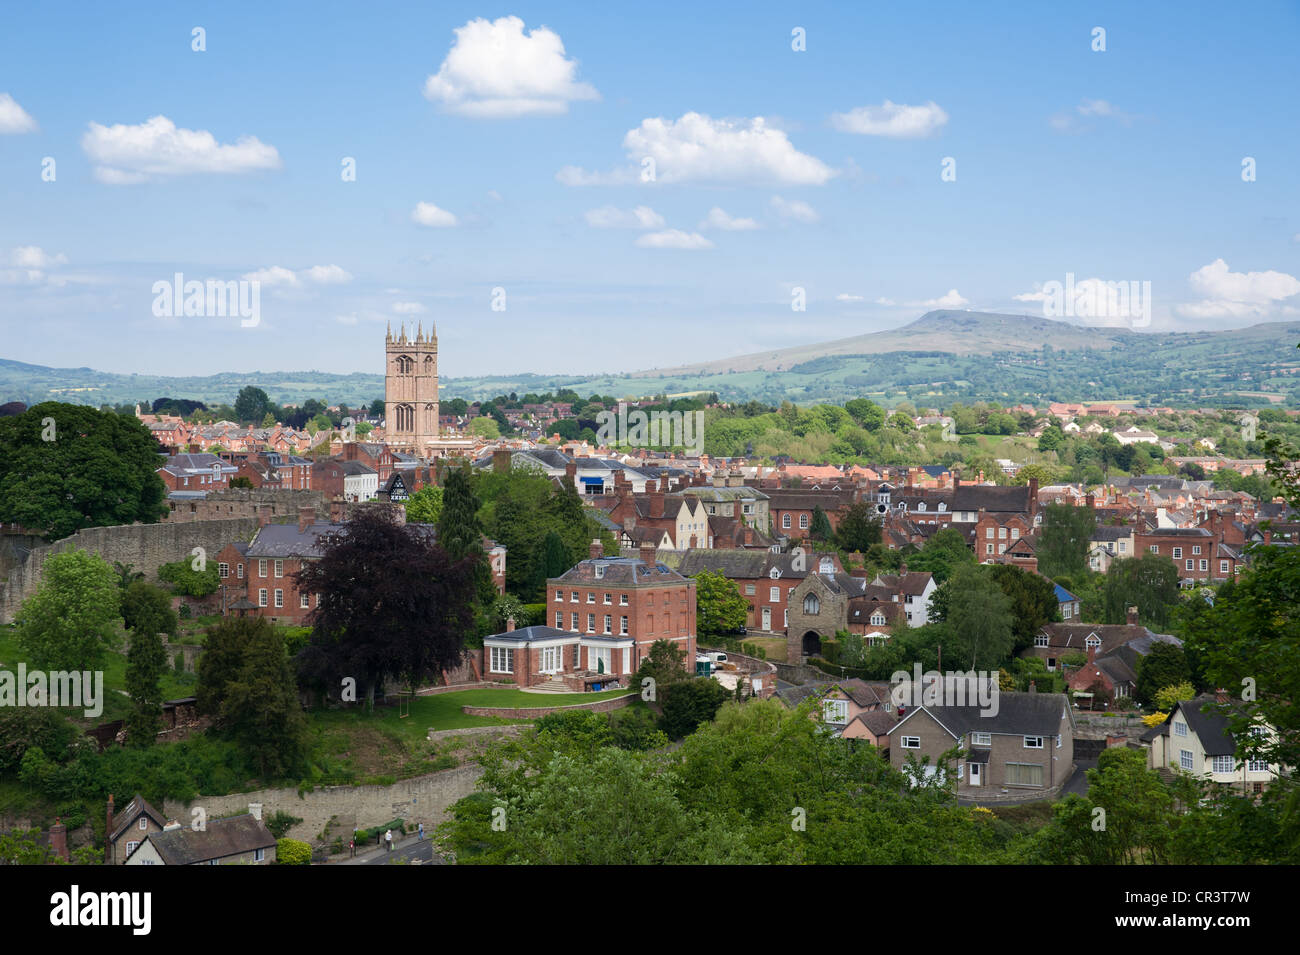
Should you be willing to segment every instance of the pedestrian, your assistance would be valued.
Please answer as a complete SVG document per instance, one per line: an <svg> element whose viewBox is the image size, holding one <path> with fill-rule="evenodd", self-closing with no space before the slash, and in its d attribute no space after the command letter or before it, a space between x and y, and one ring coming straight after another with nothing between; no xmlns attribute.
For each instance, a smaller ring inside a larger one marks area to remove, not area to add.
<svg viewBox="0 0 1300 955"><path fill-rule="evenodd" d="M421 821L418 825L418 840L422 842L424 835L424 827Z"/></svg>
<svg viewBox="0 0 1300 955"><path fill-rule="evenodd" d="M386 831L385 838L387 849L390 853L392 850L393 839L391 829Z"/></svg>
<svg viewBox="0 0 1300 955"><path fill-rule="evenodd" d="M356 853L355 842L355 837L349 840L350 857L355 857Z"/></svg>

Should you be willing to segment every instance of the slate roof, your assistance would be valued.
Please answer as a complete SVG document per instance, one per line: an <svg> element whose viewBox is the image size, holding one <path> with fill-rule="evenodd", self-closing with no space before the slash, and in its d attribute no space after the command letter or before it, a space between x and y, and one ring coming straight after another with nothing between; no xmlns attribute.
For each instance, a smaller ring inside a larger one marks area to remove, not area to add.
<svg viewBox="0 0 1300 955"><path fill-rule="evenodd" d="M491 635L485 638L495 641L507 641L525 644L561 639L576 640L596 640L614 643L624 642L630 643L634 640L630 635L596 634L562 630L540 624Z"/></svg>
<svg viewBox="0 0 1300 955"><path fill-rule="evenodd" d="M892 712L881 709L861 712L845 726L860 723L876 736L887 736L898 721L898 717Z"/></svg>
<svg viewBox="0 0 1300 955"><path fill-rule="evenodd" d="M165 826L166 822L164 817L137 792L134 797L119 811L115 810L113 831L109 837L109 841L114 841L126 830L136 824L140 813L144 813L160 827Z"/></svg>
<svg viewBox="0 0 1300 955"><path fill-rule="evenodd" d="M953 491L950 509L961 511L977 511L982 508L988 512L1007 512L1028 513L1030 506L1029 486L1014 486L1002 487L987 485L962 485Z"/></svg>
<svg viewBox="0 0 1300 955"><path fill-rule="evenodd" d="M1228 717L1217 705L1215 695L1201 694L1193 699L1179 702L1163 723L1141 735L1141 739L1148 742L1158 736L1171 736L1170 727L1175 716L1181 712L1184 720L1199 739L1207 756L1230 756L1236 754L1236 743L1228 728Z"/></svg>
<svg viewBox="0 0 1300 955"><path fill-rule="evenodd" d="M276 840L263 823L250 814L208 820L203 831L181 828L152 833L146 838L167 865L192 865L225 858L259 849L275 848Z"/></svg>
<svg viewBox="0 0 1300 955"><path fill-rule="evenodd" d="M1139 652L1148 653L1151 642L1170 642L1181 647L1182 641L1174 636L1154 633L1144 626L1114 625L1057 622L1044 625L1040 632L1047 634L1049 639L1048 647L1055 649L1071 649L1086 651L1086 637L1095 632L1102 642L1097 656L1106 655L1126 644L1137 644L1144 648Z"/></svg>
<svg viewBox="0 0 1300 955"><path fill-rule="evenodd" d="M557 583L570 584L590 584L599 583L629 586L678 582L685 581L685 577L659 561L648 565L639 558L621 557L602 557L583 560L560 576L551 579ZM597 566L603 566L602 577L596 577Z"/></svg>
<svg viewBox="0 0 1300 955"><path fill-rule="evenodd" d="M980 706L921 706L911 710L909 715L923 709L952 733L959 737L971 732L982 732L1014 735L1055 736L1063 711L1069 712L1069 702L1064 694L1001 692L996 695L998 710L996 715L984 716Z"/></svg>

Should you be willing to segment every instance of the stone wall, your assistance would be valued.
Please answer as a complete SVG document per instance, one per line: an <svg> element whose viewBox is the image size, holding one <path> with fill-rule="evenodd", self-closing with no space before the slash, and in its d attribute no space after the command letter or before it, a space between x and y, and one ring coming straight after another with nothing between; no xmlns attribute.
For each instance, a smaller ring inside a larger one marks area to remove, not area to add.
<svg viewBox="0 0 1300 955"><path fill-rule="evenodd" d="M257 517L261 505L270 505L269 515L270 519L289 517L296 520L300 508L306 506L315 507L318 520L329 520L328 496L320 491L275 489L271 488L229 488L208 493L206 499L191 501L168 501L174 508L164 520L171 523L185 523L214 520L234 520Z"/></svg>
<svg viewBox="0 0 1300 955"><path fill-rule="evenodd" d="M218 797L202 795L189 804L167 799L160 809L168 819L191 825L193 809L201 807L209 818L249 811L250 804L260 804L263 821L280 811L303 819L286 834L290 838L313 842L334 816L331 836L342 836L345 844L354 829L384 824L399 817L412 826L423 821L426 831L445 820L447 809L458 800L473 793L483 768L476 764L468 764L457 768L417 777L390 785L337 786L323 787L300 795L296 788L269 789Z"/></svg>
<svg viewBox="0 0 1300 955"><path fill-rule="evenodd" d="M38 535L17 533L6 530L0 533L0 582L8 577L11 572L25 561L31 549L44 545L44 539Z"/></svg>
<svg viewBox="0 0 1300 955"><path fill-rule="evenodd" d="M556 712L568 710L588 710L594 712L605 712L626 707L638 698L638 694L634 692L622 696L604 699L588 703L554 706L522 707L518 708L468 705L462 706L461 711L469 715L521 719L534 719Z"/></svg>
<svg viewBox="0 0 1300 955"><path fill-rule="evenodd" d="M52 554L79 548L97 554L110 563L118 561L152 577L161 565L190 557L194 547L203 547L211 561L225 545L235 541L251 539L259 524L255 517L231 520L129 525L81 529L70 537L34 549L21 566L14 568L0 593L0 624L11 623L22 602L35 592L39 584L44 560Z"/></svg>

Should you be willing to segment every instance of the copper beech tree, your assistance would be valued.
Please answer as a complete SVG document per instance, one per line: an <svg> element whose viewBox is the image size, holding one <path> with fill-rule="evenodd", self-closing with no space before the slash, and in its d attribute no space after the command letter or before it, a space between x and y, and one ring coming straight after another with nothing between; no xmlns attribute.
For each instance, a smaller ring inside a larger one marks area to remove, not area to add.
<svg viewBox="0 0 1300 955"><path fill-rule="evenodd" d="M322 557L305 565L297 575L299 591L321 595L307 622L313 630L309 641L297 658L300 680L323 689L335 700L349 677L372 705L376 688L387 679L399 679L412 686L460 663L466 635L472 634L475 623L475 561L472 556L455 561L435 540L436 534L428 525L402 525L387 507L364 507L338 531L321 537Z"/></svg>

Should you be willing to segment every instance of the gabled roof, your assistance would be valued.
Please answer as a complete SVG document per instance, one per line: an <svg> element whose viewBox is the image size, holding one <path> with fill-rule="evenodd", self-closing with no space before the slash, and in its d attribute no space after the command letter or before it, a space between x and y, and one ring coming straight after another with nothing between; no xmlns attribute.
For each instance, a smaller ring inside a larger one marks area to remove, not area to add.
<svg viewBox="0 0 1300 955"><path fill-rule="evenodd" d="M152 845L166 865L191 865L226 858L260 849L275 848L276 839L261 821L250 814L208 820L205 829L178 828L149 834L145 841Z"/></svg>
<svg viewBox="0 0 1300 955"><path fill-rule="evenodd" d="M119 812L115 811L114 818L114 829L109 837L109 841L114 841L127 829L135 824L140 814L146 815L160 827L166 826L166 822L163 816L137 792L134 797Z"/></svg>
<svg viewBox="0 0 1300 955"><path fill-rule="evenodd" d="M1013 735L1054 736L1063 712L1070 713L1069 701L1064 694L1013 692L1001 692L997 694L997 714L985 715L979 705L957 706L938 706L922 705L911 709L894 729L898 729L917 713L924 710L956 739L970 732L983 732Z"/></svg>

